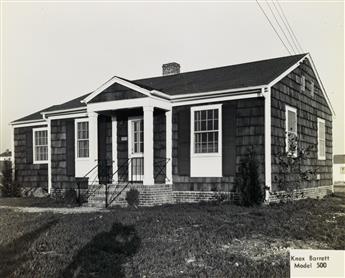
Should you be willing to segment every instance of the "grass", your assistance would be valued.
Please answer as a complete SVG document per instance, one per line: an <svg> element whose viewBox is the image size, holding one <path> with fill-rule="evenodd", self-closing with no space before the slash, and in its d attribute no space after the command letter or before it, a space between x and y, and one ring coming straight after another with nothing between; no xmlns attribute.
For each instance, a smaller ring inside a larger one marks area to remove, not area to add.
<svg viewBox="0 0 345 278"><path fill-rule="evenodd" d="M190 277L289 277L289 267L288 254L289 248L345 249L345 196L334 196L318 200L304 200L289 204L282 204L263 207L247 208L226 204L216 205L206 204L170 206L132 210L116 208L108 212L66 215L49 213L24 213L9 209L0 209L0 277Z"/></svg>

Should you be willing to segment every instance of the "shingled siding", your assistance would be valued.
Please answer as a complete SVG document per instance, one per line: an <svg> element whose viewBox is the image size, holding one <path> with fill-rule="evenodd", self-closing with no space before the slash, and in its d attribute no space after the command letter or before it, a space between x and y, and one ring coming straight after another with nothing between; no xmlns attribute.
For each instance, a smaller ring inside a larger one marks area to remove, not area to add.
<svg viewBox="0 0 345 278"><path fill-rule="evenodd" d="M245 156L251 146L254 146L259 162L259 170L260 180L264 183L264 100L261 98L254 98L232 101L223 103L223 108L230 104L235 109L234 114L236 131L235 140L226 137L223 124L223 156L228 154L224 150L224 146L228 140L234 141L235 154L234 156L235 162L231 167L235 168L231 171L225 171L223 162L223 177L190 177L190 175L180 174L179 159L178 160L179 152L179 113L186 110L186 108L190 111L191 106L173 107L173 155L173 190L180 191L218 191L226 192L234 190L235 175L242 160ZM190 156L190 149L189 152L183 155ZM223 113L223 123L225 118ZM226 174L232 171L232 174Z"/></svg>
<svg viewBox="0 0 345 278"><path fill-rule="evenodd" d="M33 164L33 158L32 139L33 137L32 128L45 127L47 126L36 126L34 127L28 127L14 128L14 148L15 170L15 179L21 186L30 188L33 187L41 187L47 190L48 188L48 164Z"/></svg>
<svg viewBox="0 0 345 278"><path fill-rule="evenodd" d="M154 173L155 183L165 183L166 171L166 120L164 111L155 111L154 116ZM171 161L167 162L171 164Z"/></svg>
<svg viewBox="0 0 345 278"><path fill-rule="evenodd" d="M66 133L67 121L73 121L73 119L66 120L64 119L59 120L51 120L51 164L52 186L53 195L57 195L62 194L67 189L76 189L75 174L68 174L67 165L67 148Z"/></svg>
<svg viewBox="0 0 345 278"><path fill-rule="evenodd" d="M110 116L99 115L98 120L98 156L99 166L98 171L100 179L104 181L111 182L113 174L112 151L112 121Z"/></svg>
<svg viewBox="0 0 345 278"><path fill-rule="evenodd" d="M308 159L304 161L303 166L309 169L316 169L318 174L320 174L320 180L316 180L316 175L309 181L304 183L303 187L309 187L328 186L332 184L332 115L310 65L306 59L300 66L279 82L273 86L271 93L272 97L271 101L272 111L271 113L272 117L272 191L281 190L276 179L279 169L276 157L279 152L284 152L285 148L285 104L297 108L297 125L298 137L300 141L300 146L305 147L312 145L315 147ZM325 119L326 129L326 160L318 160L317 147L317 117ZM301 77L302 73L305 77L306 83L306 89L303 93L301 90ZM313 81L315 85L314 96L311 95L310 88L310 81Z"/></svg>

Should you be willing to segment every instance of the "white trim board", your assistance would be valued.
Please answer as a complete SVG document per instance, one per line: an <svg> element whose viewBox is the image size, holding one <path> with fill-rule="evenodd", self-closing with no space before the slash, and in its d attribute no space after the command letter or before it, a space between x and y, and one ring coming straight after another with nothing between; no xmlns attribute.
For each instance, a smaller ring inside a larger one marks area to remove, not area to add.
<svg viewBox="0 0 345 278"><path fill-rule="evenodd" d="M47 125L47 121L45 120L39 120L35 121L26 121L14 123L9 124L14 127L12 128L26 127L30 126L34 126Z"/></svg>

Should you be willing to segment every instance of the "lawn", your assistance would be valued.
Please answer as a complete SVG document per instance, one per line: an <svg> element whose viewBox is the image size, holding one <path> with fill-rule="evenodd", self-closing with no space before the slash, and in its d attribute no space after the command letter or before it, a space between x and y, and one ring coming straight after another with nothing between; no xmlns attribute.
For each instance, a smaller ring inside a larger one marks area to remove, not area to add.
<svg viewBox="0 0 345 278"><path fill-rule="evenodd" d="M288 248L345 249L345 197L340 195L318 200L304 200L289 204L282 204L262 207L248 208L226 204L202 204L158 207L133 210L116 208L106 211L78 214L61 214L49 212L27 213L8 208L0 208L0 277L227 277L289 277ZM0 199L0 205L10 205L11 199ZM28 205L29 201L13 200L14 203Z"/></svg>

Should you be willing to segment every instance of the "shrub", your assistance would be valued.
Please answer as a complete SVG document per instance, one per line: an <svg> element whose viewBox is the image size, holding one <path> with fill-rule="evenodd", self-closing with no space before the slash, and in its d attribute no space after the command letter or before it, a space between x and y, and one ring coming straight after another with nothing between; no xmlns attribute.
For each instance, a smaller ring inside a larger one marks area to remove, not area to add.
<svg viewBox="0 0 345 278"><path fill-rule="evenodd" d="M239 169L239 171L236 176L236 187L237 191L240 191L241 195L240 204L247 206L257 205L262 203L264 199L264 188L262 184L259 179L258 167L258 162L256 158L256 154L253 148L249 148L246 157L242 160Z"/></svg>
<svg viewBox="0 0 345 278"><path fill-rule="evenodd" d="M133 188L128 191L127 190L126 196L126 200L129 206L133 207L137 207L139 204L139 191L136 189Z"/></svg>
<svg viewBox="0 0 345 278"><path fill-rule="evenodd" d="M3 161L3 166L1 170L2 176L1 175L0 188L2 193L4 197L18 197L22 194L19 193L21 192L19 184L14 181L12 177L13 174L12 165L11 161Z"/></svg>
<svg viewBox="0 0 345 278"><path fill-rule="evenodd" d="M274 181L278 183L278 188L285 192L281 194L277 194L277 197L283 201L290 201L296 198L304 198L303 193L300 194L293 191L298 188L307 187L309 182L311 181L317 170L317 168L314 169L306 166L304 162L308 159L311 153L315 149L315 145L310 145L305 147L300 145L302 144L299 141L297 136L293 135L288 137L288 150L275 154L275 159L278 166L278 175L275 174Z"/></svg>

